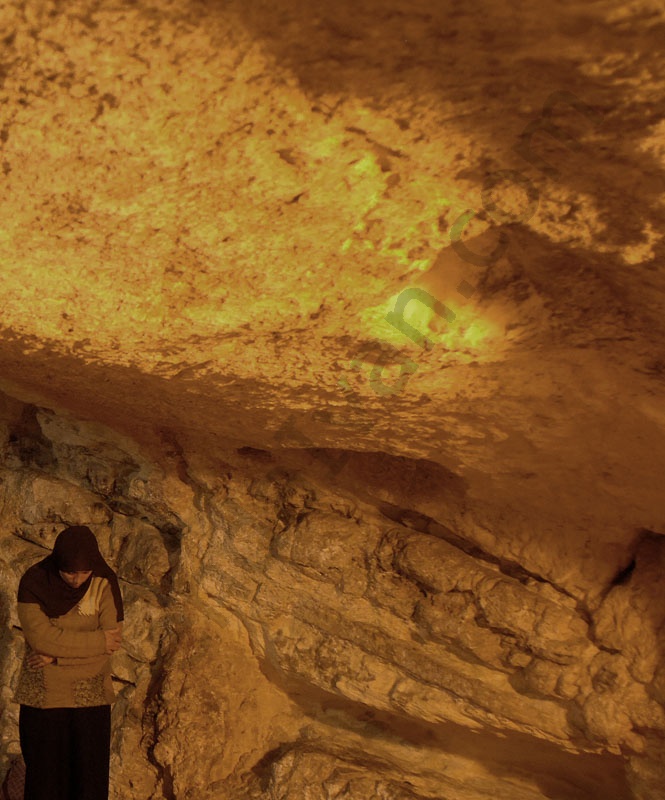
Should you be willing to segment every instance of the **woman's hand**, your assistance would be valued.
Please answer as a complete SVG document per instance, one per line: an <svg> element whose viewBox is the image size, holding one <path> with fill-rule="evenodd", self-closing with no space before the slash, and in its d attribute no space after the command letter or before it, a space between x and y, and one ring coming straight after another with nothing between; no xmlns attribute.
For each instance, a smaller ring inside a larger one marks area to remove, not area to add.
<svg viewBox="0 0 665 800"><path fill-rule="evenodd" d="M54 657L39 653L31 653L28 657L27 662L30 669L34 670L38 670L51 663L56 662Z"/></svg>
<svg viewBox="0 0 665 800"><path fill-rule="evenodd" d="M122 636L120 628L105 630L103 631L106 641L106 654L112 654L120 648L122 640Z"/></svg>

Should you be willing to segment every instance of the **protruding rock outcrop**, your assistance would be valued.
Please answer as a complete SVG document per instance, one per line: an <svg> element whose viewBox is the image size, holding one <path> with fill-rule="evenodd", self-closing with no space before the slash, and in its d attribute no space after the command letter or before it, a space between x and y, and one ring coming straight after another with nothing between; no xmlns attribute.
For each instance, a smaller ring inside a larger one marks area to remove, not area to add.
<svg viewBox="0 0 665 800"><path fill-rule="evenodd" d="M16 751L16 708L10 701L21 645L12 598L21 570L47 550L60 526L78 520L91 526L121 577L127 604L126 643L114 666L119 698L115 712L114 791L117 798L296 798L305 785L319 786L321 797L343 783L343 797L359 799L366 790L405 800L453 795L474 800L491 797L582 798L598 794L615 798L651 797L660 774L653 756L665 731L662 685L663 538L645 533L636 547L635 560L592 608L548 580L487 556L475 543L432 518L322 485L313 472L279 465L268 453L227 451L224 460L184 465L181 454L156 464L112 431L40 410L13 403L5 413L2 523L4 726L5 753ZM459 512L451 495L447 501L447 519ZM29 415L32 433L15 434Z"/></svg>

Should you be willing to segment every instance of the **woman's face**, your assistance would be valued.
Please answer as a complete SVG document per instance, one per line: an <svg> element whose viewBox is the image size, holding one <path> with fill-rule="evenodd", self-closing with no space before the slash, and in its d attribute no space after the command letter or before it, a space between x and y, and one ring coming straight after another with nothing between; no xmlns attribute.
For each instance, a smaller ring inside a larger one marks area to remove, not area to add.
<svg viewBox="0 0 665 800"><path fill-rule="evenodd" d="M92 575L92 571L81 571L71 572L59 571L60 576L71 588L79 588Z"/></svg>

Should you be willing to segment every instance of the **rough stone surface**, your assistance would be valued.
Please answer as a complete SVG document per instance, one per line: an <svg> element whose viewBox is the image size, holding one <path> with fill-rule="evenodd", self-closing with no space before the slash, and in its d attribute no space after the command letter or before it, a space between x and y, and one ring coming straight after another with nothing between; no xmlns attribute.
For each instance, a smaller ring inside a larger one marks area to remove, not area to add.
<svg viewBox="0 0 665 800"><path fill-rule="evenodd" d="M0 8L0 298L2 302L0 437L0 643L2 764L17 749L16 708L10 701L22 644L13 605L17 579L68 522L89 524L120 576L128 602L127 643L113 664L120 697L114 713L113 788L115 800L305 800L660 799L665 795L665 564L664 245L663 7L655 1L550 4L368 0L330 4L252 0L6 1Z"/></svg>
<svg viewBox="0 0 665 800"><path fill-rule="evenodd" d="M664 539L652 534L642 537L633 568L611 587L593 610L546 580L486 557L466 538L415 512L397 522L395 508L325 485L303 468L285 467L261 450L227 451L224 460L184 462L180 453L158 464L115 431L6 398L2 445L2 595L3 754L17 752L16 706L10 702L22 647L13 598L21 571L47 551L61 526L85 519L120 576L127 605L126 646L113 660L119 699L114 711L113 790L114 798L330 798L517 798L656 797L662 777L658 757L665 732L662 632Z"/></svg>

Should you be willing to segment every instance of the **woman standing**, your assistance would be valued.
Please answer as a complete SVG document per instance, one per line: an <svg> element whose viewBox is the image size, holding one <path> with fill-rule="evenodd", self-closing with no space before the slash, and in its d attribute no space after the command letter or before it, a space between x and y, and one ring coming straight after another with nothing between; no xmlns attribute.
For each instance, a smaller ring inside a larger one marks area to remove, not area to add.
<svg viewBox="0 0 665 800"><path fill-rule="evenodd" d="M110 706L115 698L111 680L110 655L120 647L123 604L116 575L101 556L94 533L85 526L73 526L62 531L57 538L51 555L29 568L20 581L18 596L18 614L26 642L26 650L15 699L20 704L19 729L21 747L26 767L25 800L108 800L110 741Z"/></svg>

